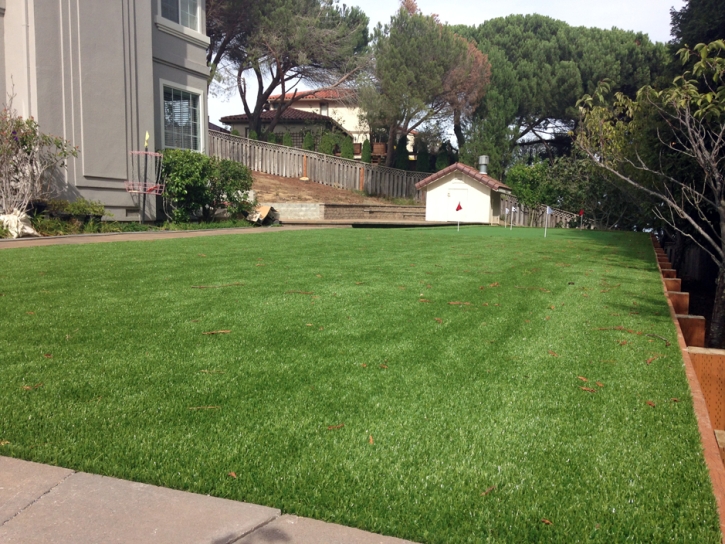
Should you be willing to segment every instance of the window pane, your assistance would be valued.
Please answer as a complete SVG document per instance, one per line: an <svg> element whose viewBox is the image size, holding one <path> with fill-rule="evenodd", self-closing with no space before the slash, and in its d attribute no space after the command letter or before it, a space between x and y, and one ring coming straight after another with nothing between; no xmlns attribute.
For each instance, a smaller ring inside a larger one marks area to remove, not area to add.
<svg viewBox="0 0 725 544"><path fill-rule="evenodd" d="M179 0L180 4L180 24L194 30L198 30L197 6L198 0Z"/></svg>
<svg viewBox="0 0 725 544"><path fill-rule="evenodd" d="M164 117L165 147L200 150L200 126L199 95L164 86Z"/></svg>
<svg viewBox="0 0 725 544"><path fill-rule="evenodd" d="M179 24L179 0L162 0L161 5L162 17L163 17Z"/></svg>

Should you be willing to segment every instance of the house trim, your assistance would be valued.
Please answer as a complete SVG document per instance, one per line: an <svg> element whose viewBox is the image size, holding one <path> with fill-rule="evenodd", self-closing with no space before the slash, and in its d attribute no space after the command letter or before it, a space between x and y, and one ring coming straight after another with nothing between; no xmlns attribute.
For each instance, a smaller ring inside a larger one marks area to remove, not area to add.
<svg viewBox="0 0 725 544"><path fill-rule="evenodd" d="M165 18L160 15L155 15L155 21L156 27L161 31L181 39L205 49L210 45L210 38L204 34L181 25Z"/></svg>

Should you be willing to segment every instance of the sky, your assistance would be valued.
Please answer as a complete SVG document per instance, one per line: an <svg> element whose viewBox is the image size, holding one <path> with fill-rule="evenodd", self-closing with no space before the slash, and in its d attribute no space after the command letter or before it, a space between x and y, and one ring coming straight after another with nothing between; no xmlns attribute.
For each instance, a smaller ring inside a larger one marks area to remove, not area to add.
<svg viewBox="0 0 725 544"><path fill-rule="evenodd" d="M418 6L424 14L437 14L441 21L454 24L478 25L489 19L515 14L529 14L536 13L564 21L573 26L597 27L607 29L614 27L626 30L646 32L653 41L664 42L670 40L670 8L681 10L685 0L545 0L417 0ZM361 7L370 19L371 30L378 22L387 23L400 4L394 0L366 0ZM221 116L243 113L241 100L237 95L227 100L209 96L209 116L211 121L217 123ZM360 5L359 0L340 0L349 5Z"/></svg>

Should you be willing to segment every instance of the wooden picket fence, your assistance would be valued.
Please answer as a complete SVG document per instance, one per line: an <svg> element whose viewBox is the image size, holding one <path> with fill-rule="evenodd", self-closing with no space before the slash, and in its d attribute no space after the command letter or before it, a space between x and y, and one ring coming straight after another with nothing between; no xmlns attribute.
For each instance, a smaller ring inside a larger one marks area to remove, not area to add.
<svg viewBox="0 0 725 544"><path fill-rule="evenodd" d="M520 226L544 227L546 222L546 206L540 206L536 208L532 208L521 205L515 197L511 195L502 195L500 220L501 224ZM572 221L576 220L577 226L579 220L576 214L552 208L552 214L549 215L548 222L548 227L551 228L559 227L564 228L569 228ZM516 212L511 212L514 208L516 208ZM586 227L588 222L583 222ZM509 214L505 213L508 208Z"/></svg>
<svg viewBox="0 0 725 544"><path fill-rule="evenodd" d="M426 173L409 172L402 170L372 165L353 160L340 158L320 153L250 139L225 133L209 130L208 149L209 155L242 163L252 170L277 176L295 178L307 177L310 181L341 189L362 191L371 196L410 199L420 202L424 202L424 192L416 189L415 184L430 175Z"/></svg>

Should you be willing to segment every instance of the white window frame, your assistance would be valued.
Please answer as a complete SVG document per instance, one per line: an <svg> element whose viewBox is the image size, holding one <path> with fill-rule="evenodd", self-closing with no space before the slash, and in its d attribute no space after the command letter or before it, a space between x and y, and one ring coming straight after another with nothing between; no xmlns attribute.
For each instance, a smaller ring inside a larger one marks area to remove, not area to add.
<svg viewBox="0 0 725 544"><path fill-rule="evenodd" d="M210 45L210 38L205 34L205 30L193 29L186 27L162 16L162 7L161 0L157 0L157 13L155 17L155 23L157 28L161 31L182 39L205 49ZM205 22L202 17L205 4L205 0L198 0L197 9L197 22L200 28Z"/></svg>
<svg viewBox="0 0 725 544"><path fill-rule="evenodd" d="M160 123L162 149L166 149L165 131L164 87L169 87L174 89L191 93L199 96L199 149L192 150L201 153L205 153L207 140L208 126L208 122L206 110L206 101L205 99L206 91L198 88L177 83L169 80L159 79L159 103L160 107L159 111L161 116Z"/></svg>

